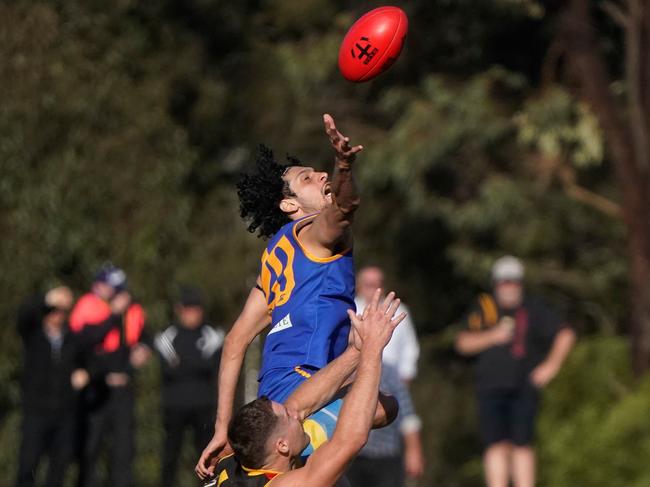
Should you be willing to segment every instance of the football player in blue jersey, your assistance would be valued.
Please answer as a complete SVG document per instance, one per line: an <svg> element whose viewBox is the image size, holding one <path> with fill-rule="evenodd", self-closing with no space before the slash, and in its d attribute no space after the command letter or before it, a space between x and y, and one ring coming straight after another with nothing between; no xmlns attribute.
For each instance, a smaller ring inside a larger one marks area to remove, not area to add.
<svg viewBox="0 0 650 487"><path fill-rule="evenodd" d="M360 202L352 171L357 154L364 148L360 145L350 146L350 139L339 132L332 117L326 113L323 118L325 129L335 153L335 164L332 176L301 164L297 159L290 157L287 165L277 163L270 150L261 146L254 172L243 175L237 186L241 216L249 222L248 230L270 239L261 259L261 270L255 287L251 291L243 309L226 337L222 353L218 382L219 394L214 436L203 452L196 466L196 472L202 479L212 475L215 461L227 445L227 431L232 415L236 386L247 347L267 326L271 327L265 343L259 381L259 393L280 404L306 379L342 353L347 348L350 323L347 312L354 309L354 277L351 227L354 214ZM339 399L319 413L321 417L315 421L319 436L333 432L341 402ZM377 424L384 424L395 411L382 411L381 400L377 416Z"/></svg>

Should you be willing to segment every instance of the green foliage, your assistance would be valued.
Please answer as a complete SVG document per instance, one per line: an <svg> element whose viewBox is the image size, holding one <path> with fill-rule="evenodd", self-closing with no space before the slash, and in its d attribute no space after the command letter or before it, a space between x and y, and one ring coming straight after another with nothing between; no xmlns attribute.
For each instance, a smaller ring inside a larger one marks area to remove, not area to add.
<svg viewBox="0 0 650 487"><path fill-rule="evenodd" d="M543 410L539 424L542 485L565 486L577 485L610 486L645 485L650 481L644 459L650 450L650 430L644 417L650 403L650 377L636 383L632 378L628 348L622 339L615 338L594 338L579 345L573 354L565 370L550 387L545 396Z"/></svg>
<svg viewBox="0 0 650 487"><path fill-rule="evenodd" d="M562 371L543 393L542 408L538 421L537 446L539 461L540 486L567 487L578 485L609 486L646 485L649 480L645 458L650 448L650 427L647 423L646 412L650 406L650 376L639 381L633 380L627 343L621 338L596 337L581 340ZM415 404L423 418L426 434L424 442L430 463L422 485L472 486L481 484L480 446L476 428L476 415L470 367L451 357L451 333L423 343L424 356L429 358L423 366L414 386Z"/></svg>
<svg viewBox="0 0 650 487"><path fill-rule="evenodd" d="M455 322L477 290L485 286L492 259L509 251L524 257L531 286L567 308L572 322L587 335L606 336L580 345L567 371L550 388L540 426L543 485L596 485L603 478L641 486L646 479L635 462L647 449L641 411L647 406L647 385L631 382L623 342L610 336L621 330L628 313L623 224L574 199L561 183L560 167L573 169L577 183L614 200L618 199L600 131L591 113L560 86L538 86L553 21L551 8L534 0L416 1L404 4L411 22L408 44L397 65L369 84L344 83L336 68L338 45L348 26L369 4L344 1L147 1L21 0L0 4L0 88L4 96L0 119L0 229L5 237L0 248L0 319L5 325L0 330L0 440L14 446L20 422L18 384L20 348L13 326L15 307L26 294L64 281L79 293L86 290L94 269L106 259L126 268L133 291L146 307L151 330L159 330L170 318L170 301L179 283L192 282L206 289L212 321L228 325L237 314L256 276L262 242L244 231L233 183L260 141L271 145L280 157L289 152L318 168L329 168L332 156L320 122L323 112L333 113L341 130L366 147L357 168L364 201L355 221L355 255L358 265L377 262L387 270L390 285L406 298L425 343L422 370L414 391L427 424L428 471L421 485L478 486L481 476L469 372L451 354L449 323ZM156 485L161 447L157 366L151 363L139 376L137 485ZM0 464L8 480L15 470L16 447L0 449ZM191 483L193 452L186 450L181 483ZM639 456L627 455L626 441L641 449Z"/></svg>
<svg viewBox="0 0 650 487"><path fill-rule="evenodd" d="M556 87L538 99L533 99L528 102L517 121L519 128L519 136L522 143L534 148L544 157L552 159L567 159L582 167L601 163L604 156L604 141L597 120L584 104L577 103L566 91Z"/></svg>

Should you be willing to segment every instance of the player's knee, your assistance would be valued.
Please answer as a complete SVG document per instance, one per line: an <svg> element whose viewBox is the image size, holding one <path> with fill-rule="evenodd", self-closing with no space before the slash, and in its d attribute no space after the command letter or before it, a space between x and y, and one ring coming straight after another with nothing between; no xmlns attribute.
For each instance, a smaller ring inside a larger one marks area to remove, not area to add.
<svg viewBox="0 0 650 487"><path fill-rule="evenodd" d="M386 426L392 423L397 417L399 410L399 404L394 396L385 394L380 392L379 396L373 424L374 429Z"/></svg>

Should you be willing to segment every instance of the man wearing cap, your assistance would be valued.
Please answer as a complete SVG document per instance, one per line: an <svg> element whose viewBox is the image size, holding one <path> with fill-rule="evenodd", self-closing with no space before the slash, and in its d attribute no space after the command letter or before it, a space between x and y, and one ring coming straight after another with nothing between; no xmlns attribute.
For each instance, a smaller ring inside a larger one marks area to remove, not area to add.
<svg viewBox="0 0 650 487"><path fill-rule="evenodd" d="M161 487L171 487L176 485L177 460L182 447L184 431L190 427L193 431L193 437L196 453L200 454L203 448L212 437L216 402L216 374L219 367L221 351L225 335L221 328L214 328L205 320L203 299L199 290L193 287L183 287L174 308L176 319L173 323L157 336L154 343L161 360L163 421L165 435L161 477Z"/></svg>
<svg viewBox="0 0 650 487"><path fill-rule="evenodd" d="M116 311L122 324L108 333L100 344L86 355L85 363L90 375L90 382L83 391L81 402L80 449L78 486L83 487L96 486L95 467L104 438L110 432L112 443L110 474L113 486L131 486L132 474L132 462L134 455L134 402L133 375L135 370L143 366L149 358L152 345L144 332L145 320L144 310L140 304L133 302L127 287L126 275L123 270L107 263L97 272L90 292L81 297L73 309L70 318L70 328L73 333L80 333L88 327L102 326Z"/></svg>
<svg viewBox="0 0 650 487"><path fill-rule="evenodd" d="M540 392L557 374L575 342L575 333L557 312L540 300L524 293L524 268L520 260L511 256L504 256L496 261L492 269L493 293L480 295L467 317L464 330L459 333L456 340L456 350L463 355L476 357L475 367L479 425L485 448L483 459L487 487L507 487L511 480L515 487L533 487L535 483L535 455L533 447L534 427Z"/></svg>

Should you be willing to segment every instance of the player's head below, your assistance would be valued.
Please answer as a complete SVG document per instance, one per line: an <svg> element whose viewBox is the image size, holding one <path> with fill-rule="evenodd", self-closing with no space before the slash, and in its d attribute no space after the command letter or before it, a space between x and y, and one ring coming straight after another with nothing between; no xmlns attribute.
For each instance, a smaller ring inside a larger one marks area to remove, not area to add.
<svg viewBox="0 0 650 487"><path fill-rule="evenodd" d="M376 290L379 288L384 288L384 274L380 267L374 266L368 266L363 268L357 273L356 286L356 291L357 295L364 299L366 303L370 303Z"/></svg>
<svg viewBox="0 0 650 487"><path fill-rule="evenodd" d="M298 456L309 443L309 439L303 429L299 420L288 413L287 409L281 404L270 400L263 396L243 406L235 415L231 422L228 432L229 441L238 460L244 467L251 469L260 469L271 465L276 468L286 461L286 466L290 465L292 459Z"/></svg>
<svg viewBox="0 0 650 487"><path fill-rule="evenodd" d="M237 186L240 203L240 215L249 222L248 229L251 233L257 231L260 237L271 237L286 223L320 211L331 202L331 187L327 173L317 171L313 168L305 166L296 158L287 157L289 164L281 164L276 161L271 150L262 145L259 149L254 168L250 172L242 174Z"/></svg>
<svg viewBox="0 0 650 487"><path fill-rule="evenodd" d="M507 255L496 260L492 268L492 280L495 298L499 306L506 309L511 309L516 308L522 304L524 292L523 282L524 276L524 267L521 261L515 257Z"/></svg>

